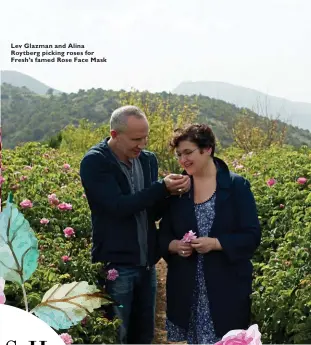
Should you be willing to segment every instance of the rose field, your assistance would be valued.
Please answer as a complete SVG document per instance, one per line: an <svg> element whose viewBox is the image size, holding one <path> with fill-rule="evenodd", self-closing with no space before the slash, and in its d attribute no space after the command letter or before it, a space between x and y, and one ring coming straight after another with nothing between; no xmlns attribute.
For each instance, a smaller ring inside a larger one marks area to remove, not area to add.
<svg viewBox="0 0 311 345"><path fill-rule="evenodd" d="M229 164L230 168L249 179L257 203L263 235L261 245L253 261L254 265L253 323L258 323L262 336L263 343L311 343L311 262L310 258L311 220L311 150L306 147L296 150L289 147L272 147L264 151L244 153L236 148L229 148L217 154ZM12 150L3 150L2 207L4 207L10 190L13 194L13 201L30 224L37 237L39 250L38 267L31 277L24 284L30 310L39 303L47 290L57 283L64 284L72 282L86 281L90 284L96 284L96 276L99 271L99 265L90 264L90 214L81 184L78 172L81 155L55 149L36 143L29 143ZM70 334L75 343L113 343L119 321L105 319L105 308L97 309L73 327L57 332ZM161 298L157 305L157 341L164 342L164 316L165 305L163 299L165 276L165 265L161 260L158 278ZM22 290L18 284L7 281L5 287L6 303L25 309Z"/></svg>

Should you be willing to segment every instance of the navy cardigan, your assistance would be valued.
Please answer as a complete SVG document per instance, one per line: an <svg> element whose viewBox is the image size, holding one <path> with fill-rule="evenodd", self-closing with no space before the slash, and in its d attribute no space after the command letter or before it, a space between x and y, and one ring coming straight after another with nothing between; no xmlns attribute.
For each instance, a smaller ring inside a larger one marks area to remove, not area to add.
<svg viewBox="0 0 311 345"><path fill-rule="evenodd" d="M92 225L92 239L93 243L92 262L108 262L132 265L140 265L140 253L135 213L146 209L148 217L148 265L154 265L159 260L159 251L157 245L157 233L155 222L161 215L161 208L166 197L170 195L163 181L158 181L158 165L156 157L152 152L143 150L139 156L144 176L144 189L132 195L130 186L126 177L116 159L108 147L108 138L90 149L83 158L80 165L80 176L91 211Z"/></svg>
<svg viewBox="0 0 311 345"><path fill-rule="evenodd" d="M211 313L216 333L220 337L232 329L244 329L249 326L251 305L250 296L252 289L252 268L251 259L261 240L261 232L254 198L248 181L235 173L230 172L226 164L218 158L214 158L217 168L217 179L215 213L215 218L210 233L210 237L217 237L223 249L222 251L214 251L204 254L204 272ZM195 281L197 254L195 250L190 257L184 258L176 254L169 253L168 248L170 242L174 239L181 239L186 232L192 230L199 236L194 208L193 185L190 191L181 197L170 197L169 205L160 225L159 241L162 255L168 264L167 283L167 318L177 325L187 329L190 322L192 298Z"/></svg>

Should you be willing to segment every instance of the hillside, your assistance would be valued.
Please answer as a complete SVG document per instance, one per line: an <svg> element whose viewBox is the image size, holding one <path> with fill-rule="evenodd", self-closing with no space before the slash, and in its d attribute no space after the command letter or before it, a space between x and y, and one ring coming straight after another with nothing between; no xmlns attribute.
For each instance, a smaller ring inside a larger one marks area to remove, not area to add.
<svg viewBox="0 0 311 345"><path fill-rule="evenodd" d="M99 125L107 122L113 110L120 105L120 98L123 93L119 91L96 89L91 89L87 91L81 90L77 93L43 96L38 95L25 88L19 88L3 84L1 97L3 132L3 148L12 148L19 144L30 141L44 141L55 135L68 124L78 124L79 120L84 118ZM209 123L223 146L231 145L232 141L230 132L237 116L242 110L230 104L203 96L179 96L163 92L158 94L143 93L143 97L148 96L152 108L152 102L160 97L164 101L169 103L171 108L176 104L197 104L199 113L199 121ZM288 138L287 143L297 146L304 144L311 146L311 133L288 125ZM263 119L254 113L248 113L259 120Z"/></svg>
<svg viewBox="0 0 311 345"><path fill-rule="evenodd" d="M48 90L52 88L51 87L46 85L43 83L25 74L16 71L4 70L2 71L1 72L1 84L5 84L3 83L10 84L16 87L25 87L34 92L41 95L45 95ZM60 91L53 89L55 94L60 93Z"/></svg>
<svg viewBox="0 0 311 345"><path fill-rule="evenodd" d="M268 95L255 90L222 82L202 81L198 82L183 82L172 92L181 95L200 95L207 96L211 98L219 99L237 106L250 109L261 115L266 115L267 112L274 117L280 115L280 119L295 126L306 129L311 130L311 103L293 102L289 100Z"/></svg>

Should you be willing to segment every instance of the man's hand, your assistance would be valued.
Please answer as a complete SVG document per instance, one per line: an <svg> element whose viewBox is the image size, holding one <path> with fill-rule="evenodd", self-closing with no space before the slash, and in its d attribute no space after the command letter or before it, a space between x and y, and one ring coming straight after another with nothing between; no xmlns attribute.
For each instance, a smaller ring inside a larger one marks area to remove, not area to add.
<svg viewBox="0 0 311 345"><path fill-rule="evenodd" d="M183 257L187 257L191 255L193 251L193 250L190 243L185 243L180 240L172 240L169 245L169 251L172 253L177 254Z"/></svg>
<svg viewBox="0 0 311 345"><path fill-rule="evenodd" d="M164 179L165 184L167 188L172 195L180 195L184 193L189 191L190 189L191 182L189 176L185 175L175 174L168 174Z"/></svg>
<svg viewBox="0 0 311 345"><path fill-rule="evenodd" d="M191 242L191 247L197 251L198 253L203 254L210 252L208 251L217 250L221 250L222 248L218 239L209 237L200 237L196 239L193 239Z"/></svg>

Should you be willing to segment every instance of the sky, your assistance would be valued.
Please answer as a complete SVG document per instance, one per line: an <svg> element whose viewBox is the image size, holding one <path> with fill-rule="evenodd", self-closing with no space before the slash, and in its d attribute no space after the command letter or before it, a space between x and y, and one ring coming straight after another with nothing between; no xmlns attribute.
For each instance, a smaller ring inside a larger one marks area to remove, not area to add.
<svg viewBox="0 0 311 345"><path fill-rule="evenodd" d="M183 81L220 81L251 88L275 96L282 97L295 101L311 102L311 18L311 0L142 0L52 0L2 1L1 8L0 69L5 70L15 70L29 75L54 88L64 92L76 92L80 89L100 88L117 90L134 88L140 90L148 90L152 92L171 91ZM82 45L99 58L106 57L107 63L10 63L11 44L25 44L63 44L76 43Z"/></svg>

